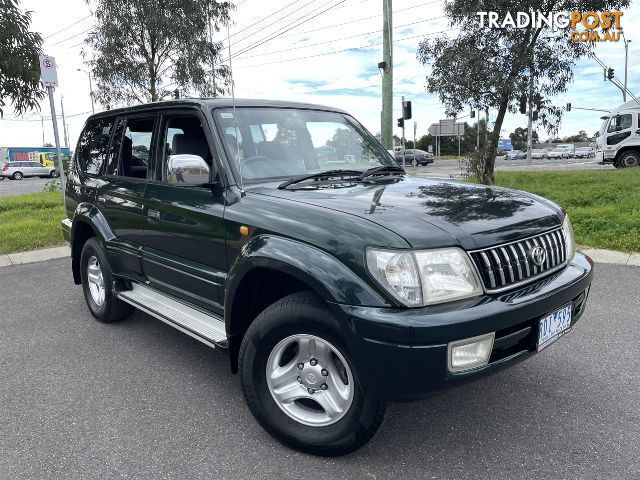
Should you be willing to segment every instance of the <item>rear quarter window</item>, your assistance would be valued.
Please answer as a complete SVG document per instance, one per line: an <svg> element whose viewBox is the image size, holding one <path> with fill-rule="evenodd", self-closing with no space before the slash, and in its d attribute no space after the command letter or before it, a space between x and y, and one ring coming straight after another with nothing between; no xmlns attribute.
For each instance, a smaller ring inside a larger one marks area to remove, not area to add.
<svg viewBox="0 0 640 480"><path fill-rule="evenodd" d="M76 163L79 171L88 174L96 175L100 173L106 157L111 131L114 121L112 118L90 120L85 127L79 138L76 150Z"/></svg>

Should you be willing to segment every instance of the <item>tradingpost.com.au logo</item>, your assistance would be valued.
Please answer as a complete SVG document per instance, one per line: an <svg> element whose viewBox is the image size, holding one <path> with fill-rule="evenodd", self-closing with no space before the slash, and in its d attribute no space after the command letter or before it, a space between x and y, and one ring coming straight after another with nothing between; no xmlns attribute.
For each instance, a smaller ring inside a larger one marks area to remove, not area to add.
<svg viewBox="0 0 640 480"><path fill-rule="evenodd" d="M501 16L498 12L477 12L479 24L483 28L505 28L509 27L516 28L547 28L563 30L569 28L568 37L570 41L583 42L591 41L596 42L618 42L621 35L621 19L623 12L618 11L556 12L546 13L539 11L507 13Z"/></svg>

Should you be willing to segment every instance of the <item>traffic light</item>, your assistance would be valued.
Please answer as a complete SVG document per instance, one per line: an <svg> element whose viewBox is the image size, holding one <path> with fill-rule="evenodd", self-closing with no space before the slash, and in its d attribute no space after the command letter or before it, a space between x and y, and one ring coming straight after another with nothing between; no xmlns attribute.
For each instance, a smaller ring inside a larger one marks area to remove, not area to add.
<svg viewBox="0 0 640 480"><path fill-rule="evenodd" d="M610 81L611 80L613 79L615 75L614 74L614 69L612 68L608 68L607 71L607 77Z"/></svg>
<svg viewBox="0 0 640 480"><path fill-rule="evenodd" d="M520 113L525 114L527 111L527 98L525 94L521 95L519 102L519 109Z"/></svg>
<svg viewBox="0 0 640 480"><path fill-rule="evenodd" d="M402 117L397 119L397 126L401 128L404 128L404 117L403 119Z"/></svg>
<svg viewBox="0 0 640 480"><path fill-rule="evenodd" d="M470 114L470 118L475 118L475 110L471 110Z"/></svg>
<svg viewBox="0 0 640 480"><path fill-rule="evenodd" d="M174 99L179 99L180 97L180 93L179 89L175 89L173 92Z"/></svg>
<svg viewBox="0 0 640 480"><path fill-rule="evenodd" d="M411 101L404 101L403 104L403 119L407 120L412 118L412 108Z"/></svg>
<svg viewBox="0 0 640 480"><path fill-rule="evenodd" d="M572 105L571 103L567 103L566 107L566 111L569 112L571 111Z"/></svg>

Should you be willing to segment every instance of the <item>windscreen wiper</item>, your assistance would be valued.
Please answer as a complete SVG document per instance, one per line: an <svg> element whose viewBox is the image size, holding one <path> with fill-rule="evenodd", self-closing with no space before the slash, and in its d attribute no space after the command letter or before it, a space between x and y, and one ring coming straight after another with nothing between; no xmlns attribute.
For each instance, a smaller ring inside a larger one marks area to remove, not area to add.
<svg viewBox="0 0 640 480"><path fill-rule="evenodd" d="M393 165L383 165L371 168L361 173L357 179L362 180L368 177L377 176L400 175L405 173L405 170L401 167Z"/></svg>
<svg viewBox="0 0 640 480"><path fill-rule="evenodd" d="M348 180L352 181L358 178L361 174L366 173L359 170L336 169L295 177L286 181L279 185L277 189L285 189L291 185L299 183L308 180L325 180L330 179Z"/></svg>

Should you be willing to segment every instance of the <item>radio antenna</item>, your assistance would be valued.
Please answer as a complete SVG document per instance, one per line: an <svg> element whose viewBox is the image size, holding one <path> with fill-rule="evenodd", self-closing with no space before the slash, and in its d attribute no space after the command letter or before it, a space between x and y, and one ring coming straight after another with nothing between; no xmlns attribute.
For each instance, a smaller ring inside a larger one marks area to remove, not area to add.
<svg viewBox="0 0 640 480"><path fill-rule="evenodd" d="M234 123L236 144L236 159L239 171L240 179L240 187L241 195L243 198L246 194L244 189L242 169L242 162L240 154L239 138L238 133L238 126L237 121L235 100L234 83L232 65L231 47L230 38L229 28L229 24L227 21L227 38L228 44L229 66L231 78L231 82L232 104Z"/></svg>

